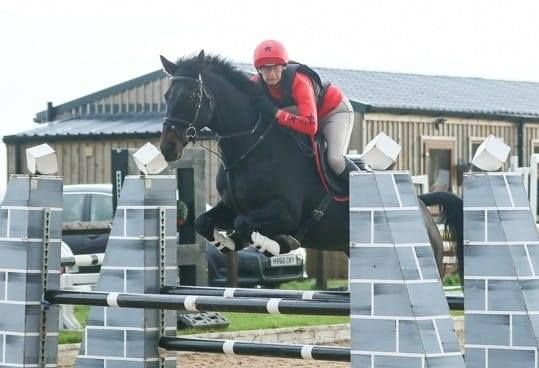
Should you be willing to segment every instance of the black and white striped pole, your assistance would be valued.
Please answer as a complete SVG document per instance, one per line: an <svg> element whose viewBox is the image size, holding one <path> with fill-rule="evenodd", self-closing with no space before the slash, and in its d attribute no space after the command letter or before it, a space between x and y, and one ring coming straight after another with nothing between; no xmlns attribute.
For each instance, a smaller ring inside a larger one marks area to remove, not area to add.
<svg viewBox="0 0 539 368"><path fill-rule="evenodd" d="M180 338L162 337L159 343L159 347L172 351L215 353L229 355L240 355L263 356L275 358L287 358L309 360L341 361L346 362L350 362L350 348L307 345L272 343L258 343L228 340L216 340L193 338Z"/></svg>
<svg viewBox="0 0 539 368"><path fill-rule="evenodd" d="M207 287L187 286L181 286L179 287L166 287L161 290L161 294L174 295L212 296L217 296L227 298L274 298L300 300L325 301L346 302L350 302L350 293L346 291L306 291L284 290L262 289L232 288ZM464 300L463 296L455 295L447 295L446 299L451 310L464 310Z"/></svg>
<svg viewBox="0 0 539 368"><path fill-rule="evenodd" d="M101 265L103 261L104 257L104 253L99 253L95 254L88 254L76 255L61 257L61 265L65 267L65 266L70 267L81 267L94 266Z"/></svg>
<svg viewBox="0 0 539 368"><path fill-rule="evenodd" d="M57 290L49 290L46 294L46 300L51 303L60 304L90 305L117 308L140 308L178 310L193 312L213 311L220 312L283 314L318 315L345 316L350 315L350 304L346 302L326 301L311 301L270 298L228 298L209 296L195 296L123 293L113 292L92 292Z"/></svg>

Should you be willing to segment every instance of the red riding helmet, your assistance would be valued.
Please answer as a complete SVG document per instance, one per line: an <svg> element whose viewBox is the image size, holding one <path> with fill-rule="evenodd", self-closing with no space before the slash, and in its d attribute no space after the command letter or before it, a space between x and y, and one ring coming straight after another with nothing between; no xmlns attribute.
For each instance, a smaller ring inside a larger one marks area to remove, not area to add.
<svg viewBox="0 0 539 368"><path fill-rule="evenodd" d="M259 44L256 48L254 52L254 64L255 68L259 68L265 65L277 64L284 65L288 63L288 55L286 50L284 46L281 42L273 40L265 40Z"/></svg>

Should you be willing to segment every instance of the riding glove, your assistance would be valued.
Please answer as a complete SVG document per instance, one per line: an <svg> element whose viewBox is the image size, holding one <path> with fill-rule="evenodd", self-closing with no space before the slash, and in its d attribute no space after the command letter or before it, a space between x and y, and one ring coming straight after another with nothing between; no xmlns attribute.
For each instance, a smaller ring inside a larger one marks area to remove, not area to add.
<svg viewBox="0 0 539 368"><path fill-rule="evenodd" d="M257 96L252 99L254 107L256 108L256 110L263 114L274 118L278 110L274 103L268 98L264 96Z"/></svg>

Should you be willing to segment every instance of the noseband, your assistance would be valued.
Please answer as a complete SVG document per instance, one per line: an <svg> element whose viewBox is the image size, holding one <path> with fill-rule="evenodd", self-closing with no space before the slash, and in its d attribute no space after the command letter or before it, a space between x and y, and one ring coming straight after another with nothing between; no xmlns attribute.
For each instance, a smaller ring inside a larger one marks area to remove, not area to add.
<svg viewBox="0 0 539 368"><path fill-rule="evenodd" d="M198 100L193 118L191 121L180 118L165 117L163 120L163 126L172 129L178 136L177 125L179 125L183 128L185 128L185 136L189 142L194 142L196 139L198 131L195 125L198 124L206 125L208 122L201 122L197 120L202 104L205 95L209 102L210 114L209 121L213 113L213 108L214 106L212 96L207 91L205 87L200 73L199 72L198 78L194 78L183 76L172 76L168 79L172 81L182 80L193 81L199 85L196 94Z"/></svg>

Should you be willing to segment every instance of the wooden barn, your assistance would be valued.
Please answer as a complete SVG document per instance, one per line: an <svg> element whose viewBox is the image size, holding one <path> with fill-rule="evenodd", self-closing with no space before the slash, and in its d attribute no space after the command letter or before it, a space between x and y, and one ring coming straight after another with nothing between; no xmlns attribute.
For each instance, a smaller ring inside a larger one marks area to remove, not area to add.
<svg viewBox="0 0 539 368"><path fill-rule="evenodd" d="M490 134L503 138L512 148L511 155L518 155L520 166L527 164L530 154L539 152L539 83L492 80L485 79L405 74L323 68L316 68L324 79L338 85L351 100L356 112L355 124L349 149L360 153L368 141L383 131L402 145L397 168L410 170L413 175L427 174L431 188L458 191L462 171L467 169L473 153L481 141ZM56 106L48 102L46 110L36 113L35 121L43 126L3 138L7 148L7 166L8 174L25 172L25 148L47 142L58 152L59 174L65 176L65 183L111 183L111 150L118 148L137 148L149 141L157 145L165 106L163 97L169 82L161 69L148 74ZM217 156L207 153L206 173L209 203L215 203L217 195L213 181L219 162ZM335 272L332 276L338 276L347 271L342 265L342 258L336 256ZM209 135L202 145L216 151L216 141ZM250 66L238 63L238 68L252 73Z"/></svg>

